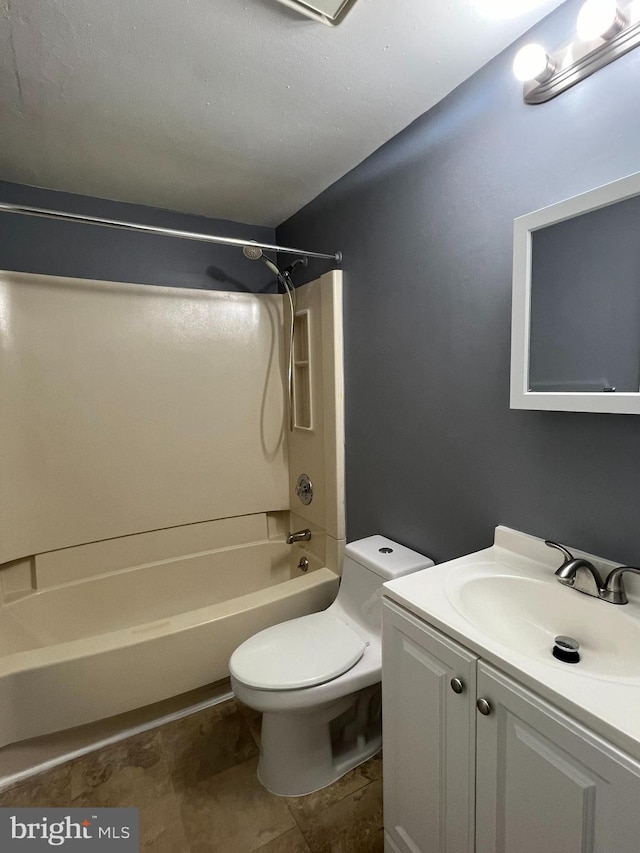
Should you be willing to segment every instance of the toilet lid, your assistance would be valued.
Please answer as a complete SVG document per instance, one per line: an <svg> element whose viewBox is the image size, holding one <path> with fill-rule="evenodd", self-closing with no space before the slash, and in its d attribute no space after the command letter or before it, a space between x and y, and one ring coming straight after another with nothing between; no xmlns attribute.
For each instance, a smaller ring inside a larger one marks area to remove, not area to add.
<svg viewBox="0 0 640 853"><path fill-rule="evenodd" d="M268 690L285 690L308 687L324 683L342 674L355 665L364 653L366 644L351 628L331 614L325 611L285 622L261 631L239 646L232 655L229 666L232 675L247 686Z"/></svg>

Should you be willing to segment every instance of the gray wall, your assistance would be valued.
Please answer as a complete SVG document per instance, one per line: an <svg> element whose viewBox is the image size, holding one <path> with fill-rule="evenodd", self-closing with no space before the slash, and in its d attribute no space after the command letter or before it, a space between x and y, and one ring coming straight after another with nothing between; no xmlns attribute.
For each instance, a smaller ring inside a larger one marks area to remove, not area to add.
<svg viewBox="0 0 640 853"><path fill-rule="evenodd" d="M252 292L275 292L273 276L262 263L247 261L239 248L89 226L12 214L0 213L0 269L83 278L206 289ZM270 243L274 242L274 229L237 223L38 188L0 181L0 201L126 221Z"/></svg>
<svg viewBox="0 0 640 853"><path fill-rule="evenodd" d="M640 564L640 416L515 411L509 410L509 387L512 227L514 217L640 170L640 50L636 50L545 105L525 106L510 67L515 50L509 49L277 230L279 241L344 251L345 307L347 514L349 539L380 532L443 560L490 545L496 523L581 547L610 558ZM534 30L535 37L553 47L572 37L580 1L569 0ZM316 264L307 271L311 278L320 270Z"/></svg>

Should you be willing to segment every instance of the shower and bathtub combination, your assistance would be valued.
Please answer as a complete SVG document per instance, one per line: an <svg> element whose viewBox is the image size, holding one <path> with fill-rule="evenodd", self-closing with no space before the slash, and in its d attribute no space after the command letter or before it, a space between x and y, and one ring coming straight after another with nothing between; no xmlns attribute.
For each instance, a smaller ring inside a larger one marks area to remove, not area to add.
<svg viewBox="0 0 640 853"><path fill-rule="evenodd" d="M0 485L0 746L116 715L227 678L230 653L248 637L273 624L326 608L336 596L344 543L343 420L341 272L333 271L291 293L290 271L273 270L286 285L284 294L249 294L137 285L11 272L0 273L1 375L4 396L0 425L4 472ZM0 204L0 210L152 232L159 229ZM243 241L170 231L172 236L243 246ZM309 528L312 538L287 544L287 533ZM313 486L312 502L296 486L302 473ZM282 247L251 243L246 256L265 250L283 251Z"/></svg>

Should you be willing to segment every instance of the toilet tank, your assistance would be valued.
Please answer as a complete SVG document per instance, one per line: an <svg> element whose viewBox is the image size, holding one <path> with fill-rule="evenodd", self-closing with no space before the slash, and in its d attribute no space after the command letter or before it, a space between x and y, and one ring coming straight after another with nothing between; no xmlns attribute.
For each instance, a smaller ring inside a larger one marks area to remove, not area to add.
<svg viewBox="0 0 640 853"><path fill-rule="evenodd" d="M349 543L345 547L342 577L337 599L332 607L340 608L350 619L355 621L368 631L381 632L381 611L382 583L433 566L433 560L380 535L375 535Z"/></svg>

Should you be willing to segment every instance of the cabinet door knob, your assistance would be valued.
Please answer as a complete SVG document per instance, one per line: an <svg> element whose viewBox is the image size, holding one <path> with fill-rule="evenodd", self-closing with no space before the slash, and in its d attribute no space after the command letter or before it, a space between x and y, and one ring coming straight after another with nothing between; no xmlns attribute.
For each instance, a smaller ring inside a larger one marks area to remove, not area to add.
<svg viewBox="0 0 640 853"><path fill-rule="evenodd" d="M483 698L479 698L476 703L478 711L483 715L487 716L491 714L492 708L490 704L487 700Z"/></svg>
<svg viewBox="0 0 640 853"><path fill-rule="evenodd" d="M450 682L452 690L457 694L463 693L464 689L464 683L460 678L454 677Z"/></svg>

